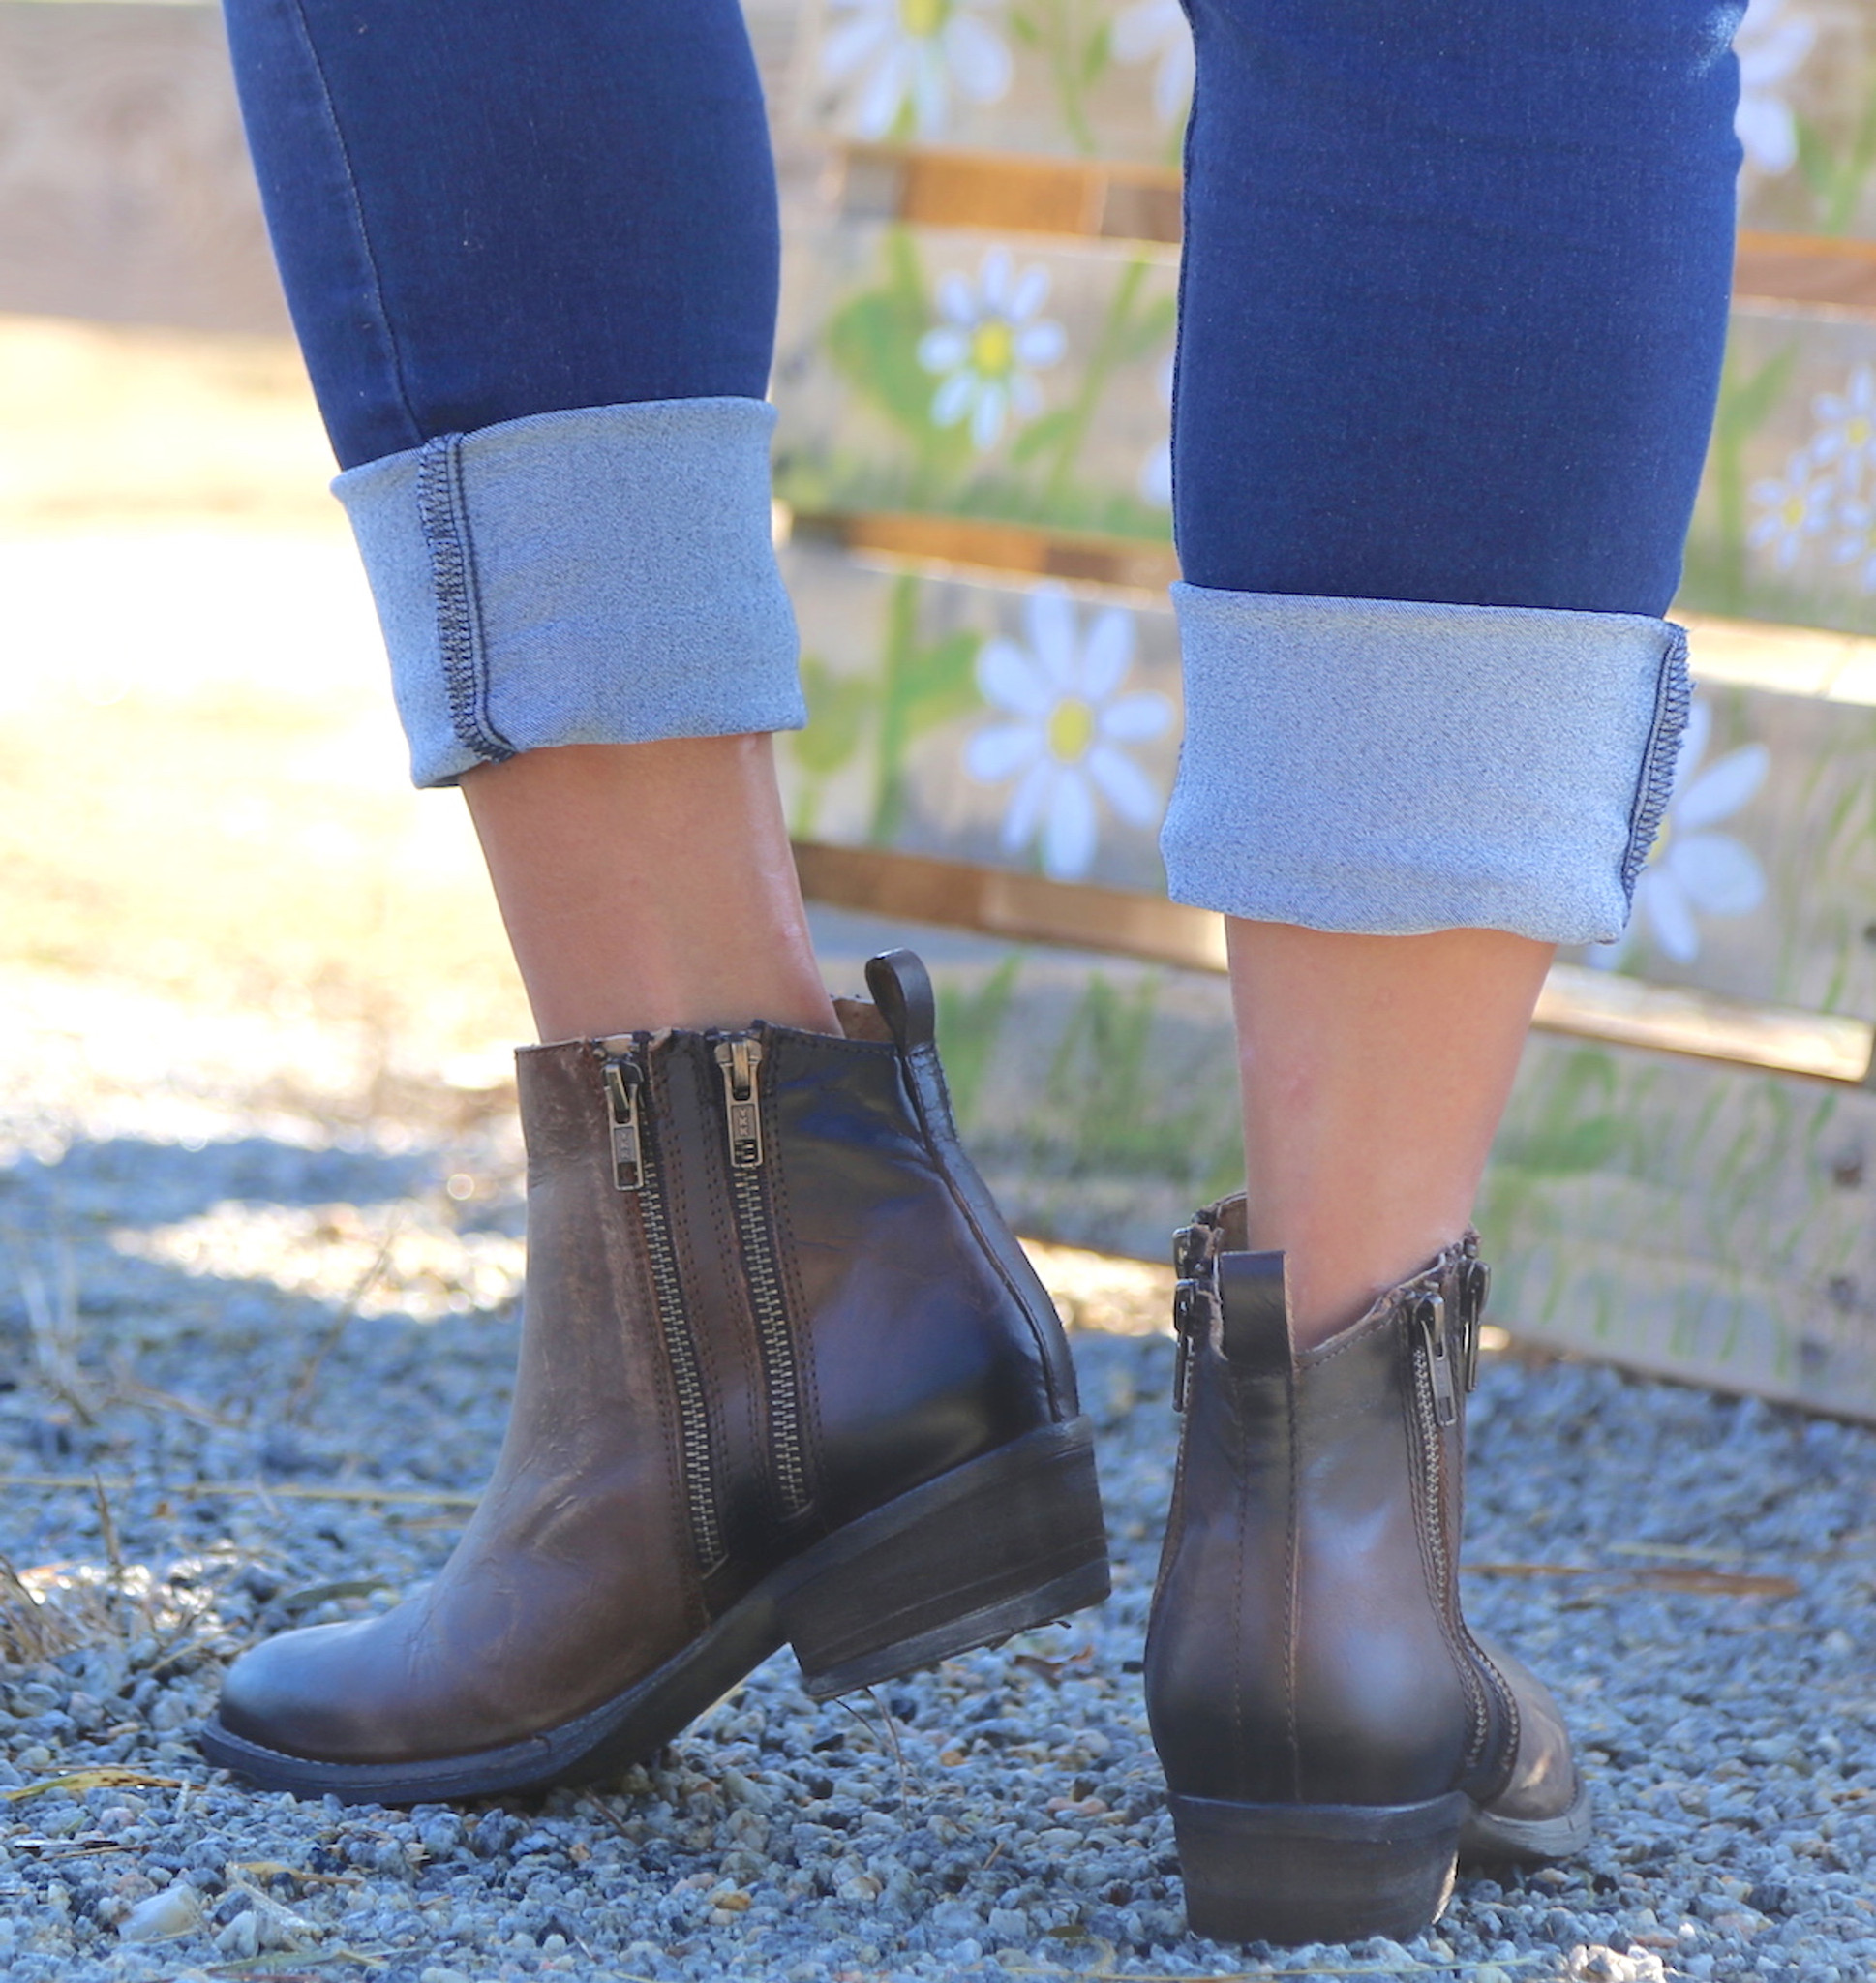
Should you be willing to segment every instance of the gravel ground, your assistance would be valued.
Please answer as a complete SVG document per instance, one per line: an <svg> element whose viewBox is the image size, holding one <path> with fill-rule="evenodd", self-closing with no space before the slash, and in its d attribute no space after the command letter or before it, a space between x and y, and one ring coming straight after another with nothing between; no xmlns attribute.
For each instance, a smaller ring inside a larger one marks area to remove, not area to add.
<svg viewBox="0 0 1876 1983"><path fill-rule="evenodd" d="M1876 1973L1876 1909L1864 1870L1876 1832L1876 1681L1870 1670L1876 1432L1584 1365L1492 1356L1477 1401L1468 1602L1477 1626L1510 1639L1552 1678L1573 1714L1602 1817L1584 1861L1506 1884L1466 1879L1437 1932L1413 1944L1275 1953L1188 1938L1162 1785L1143 1722L1138 1655L1175 1436L1160 1274L1048 1253L1102 1440L1117 1589L1105 1609L845 1703L809 1704L785 1655L762 1669L650 1766L596 1791L408 1813L253 1795L203 1765L191 1741L226 1658L259 1634L369 1607L439 1563L497 1448L509 1384L521 1247L516 1141L498 1098L441 1086L335 1136L316 1103L321 1066L346 1054L317 1030L227 1029L155 997L16 974L0 985L11 1045L0 1051L0 1537L14 1573L0 1592L0 1960L9 1978L370 1977L422 1983L513 1976L776 1978L1461 1974L1484 1983L1538 1978L1844 1979Z"/></svg>

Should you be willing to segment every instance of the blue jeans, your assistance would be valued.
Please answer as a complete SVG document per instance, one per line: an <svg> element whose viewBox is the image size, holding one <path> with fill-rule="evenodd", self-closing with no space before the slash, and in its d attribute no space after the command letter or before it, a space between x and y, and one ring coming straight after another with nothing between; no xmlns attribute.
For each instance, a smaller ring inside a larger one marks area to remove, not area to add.
<svg viewBox="0 0 1876 1983"><path fill-rule="evenodd" d="M1569 943L1615 936L1666 799L1687 694L1683 642L1666 622L1717 387L1732 259L1736 0L1188 0L1197 49L1174 422L1174 488L1188 733L1163 841L1173 895L1233 914L1383 934L1476 925ZM768 544L767 384L779 236L759 88L735 0L568 0L548 10L482 0L226 0L241 96L285 283L384 622L418 782L439 784L521 748L791 727L802 720L791 619Z"/></svg>

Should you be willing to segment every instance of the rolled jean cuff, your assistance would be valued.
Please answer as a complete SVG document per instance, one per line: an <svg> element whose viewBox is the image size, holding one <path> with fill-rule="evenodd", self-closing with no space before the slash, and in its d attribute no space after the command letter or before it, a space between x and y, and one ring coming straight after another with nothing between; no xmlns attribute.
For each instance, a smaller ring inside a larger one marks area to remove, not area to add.
<svg viewBox="0 0 1876 1983"><path fill-rule="evenodd" d="M1186 742L1161 841L1172 897L1230 915L1354 933L1414 934L1451 928L1489 928L1565 945L1618 937L1668 799L1690 692L1682 629L1650 616L1241 593L1175 585L1186 686Z"/></svg>
<svg viewBox="0 0 1876 1983"><path fill-rule="evenodd" d="M769 450L774 409L758 400L727 397L640 403L554 412L445 437L343 473L333 483L359 543L389 651L395 693L419 787L454 783L464 771L533 748L801 728L804 721L795 624L772 545Z"/></svg>

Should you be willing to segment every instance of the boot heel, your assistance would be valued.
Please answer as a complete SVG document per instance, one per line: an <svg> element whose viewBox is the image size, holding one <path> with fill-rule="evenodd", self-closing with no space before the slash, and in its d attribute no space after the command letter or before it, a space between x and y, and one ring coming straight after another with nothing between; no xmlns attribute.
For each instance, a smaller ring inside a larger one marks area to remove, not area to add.
<svg viewBox="0 0 1876 1983"><path fill-rule="evenodd" d="M1452 1889L1461 1824L1472 1807L1462 1793L1397 1807L1241 1804L1174 1794L1168 1799L1184 1878L1189 1924L1195 1933L1222 1942L1343 1942L1378 1935L1404 1940L1428 1928L1442 1911Z"/></svg>
<svg viewBox="0 0 1876 1983"><path fill-rule="evenodd" d="M823 1698L910 1672L1103 1601L1109 1587L1104 1527L1095 1474L1090 1422L1084 1418L1041 1429L908 1493L840 1531L810 1557L806 1574L780 1602L781 1625L797 1655L808 1694Z"/></svg>

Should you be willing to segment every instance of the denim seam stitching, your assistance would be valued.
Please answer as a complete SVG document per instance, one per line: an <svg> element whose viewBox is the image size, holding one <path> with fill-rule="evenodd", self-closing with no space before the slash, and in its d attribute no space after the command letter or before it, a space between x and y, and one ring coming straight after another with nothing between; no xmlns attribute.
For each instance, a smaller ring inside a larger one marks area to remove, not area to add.
<svg viewBox="0 0 1876 1983"><path fill-rule="evenodd" d="M320 104L342 165L358 245L369 281L373 313L389 352L398 402L409 421L413 438L420 442L424 440L423 424L410 401L401 351L384 299L381 281L359 194L356 176L329 85L305 13L304 0L291 0L291 15L318 84Z"/></svg>
<svg viewBox="0 0 1876 1983"><path fill-rule="evenodd" d="M1629 837L1619 873L1626 903L1632 904L1639 874L1652 846L1672 792L1680 744L1690 713L1691 687L1687 664L1687 638L1683 629L1667 622L1670 639L1657 679L1654 714L1631 808Z"/></svg>
<svg viewBox="0 0 1876 1983"><path fill-rule="evenodd" d="M499 763L517 755L516 747L499 731L490 713L486 645L480 622L473 558L461 473L462 436L448 434L426 442L419 453L417 496L421 527L430 558L439 651L450 720L459 742L482 761Z"/></svg>

